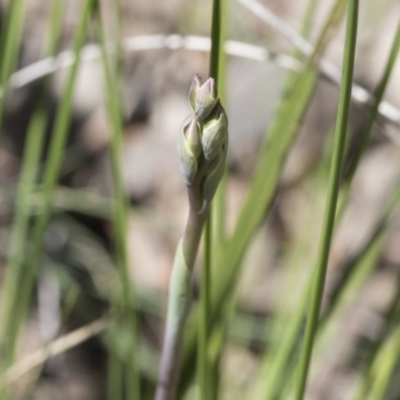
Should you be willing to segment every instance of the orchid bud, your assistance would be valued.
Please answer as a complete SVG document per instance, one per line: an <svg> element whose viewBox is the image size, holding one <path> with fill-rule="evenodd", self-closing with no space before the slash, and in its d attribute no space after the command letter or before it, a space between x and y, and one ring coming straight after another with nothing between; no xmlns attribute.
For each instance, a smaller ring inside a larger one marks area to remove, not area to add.
<svg viewBox="0 0 400 400"><path fill-rule="evenodd" d="M211 114L207 119L207 121L203 127L202 140L202 144L204 155L206 160L212 160L220 150L223 143L225 144L228 133L228 123L226 114L224 109L218 100L218 102Z"/></svg>
<svg viewBox="0 0 400 400"><path fill-rule="evenodd" d="M198 75L195 75L189 93L189 101L195 114L199 121L202 121L209 116L215 105L218 99L216 86L215 82L213 78L208 78L204 83Z"/></svg>
<svg viewBox="0 0 400 400"><path fill-rule="evenodd" d="M202 152L202 148L198 123L196 118L194 116L191 121L181 129L178 147L178 152L181 171L186 184L189 185L193 184L198 167L198 158Z"/></svg>

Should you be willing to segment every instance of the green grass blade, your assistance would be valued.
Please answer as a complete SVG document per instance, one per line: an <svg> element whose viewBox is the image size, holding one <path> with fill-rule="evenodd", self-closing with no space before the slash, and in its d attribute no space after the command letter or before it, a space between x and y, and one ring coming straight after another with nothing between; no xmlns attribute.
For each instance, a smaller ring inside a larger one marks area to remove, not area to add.
<svg viewBox="0 0 400 400"><path fill-rule="evenodd" d="M210 400L211 378L210 371L211 369L208 357L208 348L210 328L210 311L211 281L210 277L211 271L211 267L213 260L212 256L214 253L212 222L215 207L211 207L203 232L204 244L203 259L201 272L200 295L199 330L198 347L198 379L200 399L205 400ZM211 45L209 74L215 81L218 88L219 82L219 76L220 68L219 63L223 49L221 45L221 0L213 0L211 32Z"/></svg>
<svg viewBox="0 0 400 400"><path fill-rule="evenodd" d="M0 139L2 134L3 119L4 115L4 107L6 99L6 95L9 83L9 78L16 66L18 53L20 49L25 11L25 0L13 0L9 2L5 18L4 28L1 33L1 52L0 57L1 61L0 66L0 113Z"/></svg>
<svg viewBox="0 0 400 400"><path fill-rule="evenodd" d="M304 342L300 359L299 370L300 376L295 398L298 400L302 400L304 395L313 346L314 338L317 328L326 272L331 241L334 227L336 208L340 182L340 177L345 146L350 103L356 43L358 8L358 0L350 0L348 10L346 36L341 87L338 113L330 176L329 182L328 195L316 271L311 300L310 311L308 317Z"/></svg>
<svg viewBox="0 0 400 400"><path fill-rule="evenodd" d="M213 202L212 211L213 221L212 219L213 242L213 247L216 251L213 251L214 257L216 253L224 245L226 238L225 226L226 206L227 174L226 172L219 185ZM217 85L219 97L226 110L228 101L227 96L227 55L223 49L226 41L227 35L228 13L227 0L220 0L220 44L218 67L219 67ZM226 168L228 168L229 161L227 161Z"/></svg>
<svg viewBox="0 0 400 400"><path fill-rule="evenodd" d="M127 318L118 325L121 331L127 330L129 337L129 345L126 357L126 394L129 399L140 399L140 379L137 356L138 352L138 330L136 316L134 310L134 292L130 277L127 248L127 224L129 212L128 198L124 187L121 166L123 127L118 89L119 80L108 56L104 33L104 26L100 20L98 24L98 35L101 47L103 67L105 72L107 106L111 130L111 161L115 193L113 222L115 238L116 260L119 273L119 283L115 289L121 288L121 294L116 295L115 307ZM111 375L108 382L111 386L109 395L114 396L120 383L118 373L117 360L111 359ZM113 343L110 350L113 351ZM111 354L112 359L116 356Z"/></svg>

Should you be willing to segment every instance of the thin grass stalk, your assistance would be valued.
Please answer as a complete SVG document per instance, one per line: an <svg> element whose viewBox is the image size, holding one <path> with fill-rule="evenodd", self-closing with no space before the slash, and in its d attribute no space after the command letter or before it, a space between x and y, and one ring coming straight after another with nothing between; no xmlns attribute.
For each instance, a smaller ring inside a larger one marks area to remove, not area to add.
<svg viewBox="0 0 400 400"><path fill-rule="evenodd" d="M212 253L215 255L224 244L226 239L226 199L227 181L228 177L226 171L217 190L213 204L212 209L213 223L213 248L217 251ZM217 83L218 93L222 103L222 104L228 105L227 92L227 55L224 50L224 46L227 39L228 21L228 0L220 0L220 34L219 38L220 42L220 47L218 65L218 78Z"/></svg>
<svg viewBox="0 0 400 400"><path fill-rule="evenodd" d="M356 42L358 11L358 0L349 0L346 33L342 78L336 129L334 142L330 176L328 187L328 195L316 271L314 281L309 314L307 322L306 331L299 364L299 381L295 397L296 400L302 400L304 396L313 346L315 333L317 329L323 291L331 241L334 227L337 201L339 192L340 178L345 147L347 127L351 100L351 94Z"/></svg>
<svg viewBox="0 0 400 400"><path fill-rule="evenodd" d="M212 218L212 230L213 234L212 249L213 258L216 259L219 252L221 252L226 240L226 197L228 177L229 161L226 164L226 168L216 193L212 206L211 216ZM224 339L228 321L231 314L225 315L220 321L219 326L211 330L208 325L209 337L208 341L213 343L212 352L209 359L209 374L210 380L209 384L210 388L209 391L210 400L216 400L218 396L220 383L220 361L223 347L224 347ZM227 92L227 55L224 50L224 46L227 38L228 12L228 4L227 0L221 0L220 5L220 46L218 67L219 67L217 86L220 99L223 104L228 105Z"/></svg>
<svg viewBox="0 0 400 400"><path fill-rule="evenodd" d="M2 306L0 330L0 346L5 349L13 349L9 344L10 337L16 334L8 328L15 317L15 309L19 302L20 292L20 282L23 278L24 251L26 243L29 221L32 211L32 198L35 188L35 181L37 177L40 163L40 157L43 147L45 127L47 123L47 114L45 102L45 94L47 83L46 78L39 89L38 102L30 122L28 130L20 177L15 202L15 218L13 223L9 263L4 280L2 298ZM64 1L53 1L50 12L50 20L46 43L43 50L43 56L54 55L61 31ZM13 360L13 354L9 354L5 359Z"/></svg>
<svg viewBox="0 0 400 400"><path fill-rule="evenodd" d="M112 132L111 136L115 141L115 137L122 135L119 118L120 105L115 113L113 101L117 99L114 84L109 82L117 78L119 86L121 84L122 58L120 59L120 0L111 5L114 18L116 37L112 37L116 45L117 56L114 55L115 48L110 46L107 49L106 36L106 24L102 20L107 11L104 2L98 6L99 13L98 18L97 28L105 79L105 84L109 125ZM131 373L130 368L125 368L119 352L119 337L123 328L123 323L120 321L109 329L106 342L108 348L107 371L107 379L106 383L107 393L107 398L114 400L123 400L123 396L124 383L129 381L124 379L124 375ZM118 282L113 281L113 288L110 303L114 313L122 312L128 315L127 310L122 310L128 306L121 304L120 285L123 284L123 278L119 277ZM114 146L112 145L111 151L112 171L113 179L115 186L119 184L120 168L120 162L113 157L114 153ZM118 221L118 188L115 187L115 195L112 204L112 220L114 224L114 229L118 230ZM120 252L122 248L118 239L123 236L116 234L114 244L116 253L116 261L118 273L120 276L121 266L121 261L124 262ZM110 51L113 55L112 60L107 56ZM110 77L112 68L114 77ZM120 149L116 151L119 153Z"/></svg>
<svg viewBox="0 0 400 400"><path fill-rule="evenodd" d="M119 330L117 325L115 325L110 328L110 330L107 341L108 350L107 371L107 378L106 382L107 392L107 399L118 400L123 400L123 365L118 355L117 351L118 343L117 339Z"/></svg>
<svg viewBox="0 0 400 400"><path fill-rule="evenodd" d="M128 201L123 182L121 163L123 128L121 113L121 109L118 91L118 79L113 71L107 52L104 33L104 26L101 21L101 16L96 27L101 47L103 65L106 83L106 90L107 106L112 133L111 138L111 159L115 193L113 220L114 224L115 242L117 266L119 273L119 286L121 289L121 295L116 300L117 304L113 305L121 308L119 311L124 315L125 319L122 323L129 333L129 348L127 358L127 371L129 371L129 379L125 380L126 388L126 392L129 399L140 399L140 377L137 356L138 331L136 315L134 308L134 292L130 277L128 260L127 245L127 223L129 211ZM109 383L116 387L121 383L117 377L114 381L110 379ZM116 378L118 369L115 364L114 373ZM118 363L114 359L112 363Z"/></svg>
<svg viewBox="0 0 400 400"><path fill-rule="evenodd" d="M74 40L73 50L76 60L69 73L64 96L59 109L57 113L52 135L43 183L43 208L35 223L34 227L32 248L29 249L29 256L24 275L24 279L20 282L19 305L14 311L13 317L6 326L7 331L11 333L9 342L8 342L10 354L14 353L15 346L18 338L20 329L27 312L37 270L41 261L42 245L45 232L50 216L53 196L61 166L63 151L67 136L72 105L74 84L76 79L78 68L80 61L79 53L83 46L90 13L94 2L93 0L86 0L83 4L77 29Z"/></svg>
<svg viewBox="0 0 400 400"><path fill-rule="evenodd" d="M196 210L190 210L190 213L184 235L179 244L177 250L170 280L170 286L166 329L160 368L160 373L155 400L171 400L175 399L176 386L179 378L179 362L182 344L183 332L191 300L191 274L205 221L206 215L197 213Z"/></svg>
<svg viewBox="0 0 400 400"><path fill-rule="evenodd" d="M212 247L211 240L212 235L211 228L211 214L209 214L204 229L204 250L203 261L201 271L200 319L200 324L198 346L198 379L200 398L202 400L209 400L211 391L211 368L208 355L208 347L210 336L209 324L210 318L210 298L211 280L210 282L211 258Z"/></svg>
<svg viewBox="0 0 400 400"><path fill-rule="evenodd" d="M210 389L209 384L211 383L210 368L208 356L208 346L210 330L210 312L211 282L210 277L211 271L213 248L214 250L212 225L213 217L213 208L210 209L204 228L204 245L200 289L200 302L198 352L198 379L200 395L200 400L210 400ZM221 0L213 0L211 32L211 44L209 74L214 80L218 88L220 68L219 63L223 49L221 45Z"/></svg>
<svg viewBox="0 0 400 400"><path fill-rule="evenodd" d="M25 16L25 0L10 0L8 4L7 10L4 21L4 27L1 32L1 52L0 57L1 61L0 66L0 139L3 131L4 108L6 100L6 96L9 84L9 79L11 74L15 69L17 58L21 43L23 27L23 23Z"/></svg>

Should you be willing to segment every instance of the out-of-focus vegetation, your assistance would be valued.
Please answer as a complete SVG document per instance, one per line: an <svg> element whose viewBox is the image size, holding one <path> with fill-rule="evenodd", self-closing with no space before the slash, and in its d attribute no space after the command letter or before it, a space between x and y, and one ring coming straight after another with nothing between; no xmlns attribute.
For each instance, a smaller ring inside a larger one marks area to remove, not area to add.
<svg viewBox="0 0 400 400"><path fill-rule="evenodd" d="M393 400L399 397L400 321L399 181L400 67L396 60L400 44L400 8L397 1L364 1L346 0L317 1L231 0L198 1L90 0L3 0L0 13L0 399L146 400L154 398L164 331L169 280L175 249L183 232L188 210L186 189L179 171L176 150L181 123L191 112L187 97L193 74L216 77L220 97L229 119L229 146L226 173L214 200L206 247L201 245L192 283L193 299L181 349L177 399L194 399L207 392L207 399L238 399L267 400L306 399ZM210 48L214 49L210 71Z"/></svg>

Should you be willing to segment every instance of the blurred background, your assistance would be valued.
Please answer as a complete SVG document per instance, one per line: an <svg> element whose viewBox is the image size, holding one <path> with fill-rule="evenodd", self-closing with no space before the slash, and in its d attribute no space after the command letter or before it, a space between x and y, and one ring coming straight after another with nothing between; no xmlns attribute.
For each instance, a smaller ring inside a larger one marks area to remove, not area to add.
<svg viewBox="0 0 400 400"><path fill-rule="evenodd" d="M12 399L99 400L107 398L107 356L106 333L114 321L109 315L116 273L112 206L115 190L110 153L111 137L103 69L95 24L92 20L85 35L84 55L78 70L58 182L51 200L51 212L45 231L28 311L18 344L13 368L6 370ZM106 40L115 43L121 37L119 91L123 129L120 160L123 186L130 204L126 219L129 274L137 298L140 371L143 384L143 399L150 398L157 376L169 279L175 249L186 223L188 204L176 154L178 132L191 110L186 96L194 73L208 77L211 0L122 0L120 25L116 22L113 1L102 0ZM327 169L320 167L337 112L338 84L324 74L320 76L305 116L298 128L298 135L286 159L274 203L247 250L240 277L236 310L230 319L220 365L222 399L248 398L265 349L279 342L279 338L265 332L278 313L288 316L298 301L317 251L326 195ZM278 28L250 9L248 1L228 1L227 108L230 140L226 204L226 220L228 236L233 230L257 161L257 156L282 92L288 68L297 70L305 55L295 54L291 32L301 32L306 0L261 0L257 2L275 14ZM0 274L2 293L15 235L16 195L31 121L40 97L46 116L44 138L37 174L41 183L57 112L65 95L70 68L66 54L72 47L83 4L82 0L66 0L56 54L65 54L53 64L42 63L51 7L50 0L28 0L23 2L22 36L2 112L0 151ZM398 290L400 251L400 215L394 211L372 266L361 280L357 291L346 297L342 311L316 353L306 399L342 399L360 375L360 366L370 345L379 337L385 314ZM355 176L348 207L336 234L331 252L324 307L330 304L336 289L348 271L346 264L364 247L382 217L382 210L399 182L400 64L394 67L384 98L389 104L386 114L376 118L370 143ZM400 15L399 0L361 1L354 80L369 92L373 92L383 72ZM30 204L27 234L22 240L22 267L35 234L35 220L42 211L42 187L39 183L25 200ZM348 155L357 147L357 139L365 126L368 110L366 100L352 103ZM317 2L315 16L309 26L308 40L314 44L334 1ZM331 40L324 57L340 70L344 38L344 23ZM54 357L48 347L55 340L78 330L77 340ZM9 24L10 1L1 0L0 23L2 29ZM396 382L400 369L396 369L387 398L400 399L400 388ZM193 281L195 300L198 292L198 270ZM286 328L284 317L278 330Z"/></svg>

